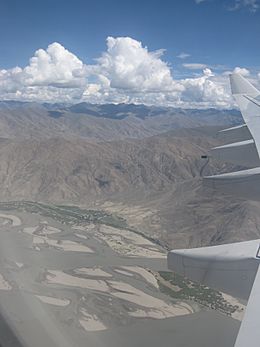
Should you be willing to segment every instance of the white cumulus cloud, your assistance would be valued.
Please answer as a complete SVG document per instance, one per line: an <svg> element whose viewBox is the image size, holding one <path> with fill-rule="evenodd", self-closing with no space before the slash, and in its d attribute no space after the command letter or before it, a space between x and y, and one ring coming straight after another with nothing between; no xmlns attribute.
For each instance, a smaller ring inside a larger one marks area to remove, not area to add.
<svg viewBox="0 0 260 347"><path fill-rule="evenodd" d="M49 85L67 87L74 87L82 84L86 75L86 71L82 62L73 54L66 49L60 44L55 42L48 46L47 50L40 49L36 51L34 55L30 60L30 64L23 70L24 76L24 81L26 85Z"/></svg>
<svg viewBox="0 0 260 347"><path fill-rule="evenodd" d="M182 94L182 100L187 103L190 103L194 105L198 104L203 105L206 107L212 106L219 107L225 107L233 104L228 87L227 79L219 76L215 76L210 69L207 68L203 70L203 75L195 78L188 78L182 81L183 85L185 86L185 90Z"/></svg>
<svg viewBox="0 0 260 347"><path fill-rule="evenodd" d="M98 65L97 70L102 80L109 81L110 87L120 89L127 89L133 91L139 91L146 92L155 91L172 90L180 87L173 80L169 66L160 58L163 54L163 50L159 50L154 52L149 52L147 48L142 46L142 43L129 37L117 37L119 38L107 37L107 49L98 60Z"/></svg>
<svg viewBox="0 0 260 347"><path fill-rule="evenodd" d="M41 49L37 50L32 58L30 58L29 65L24 68L17 67L7 70L0 70L0 93L2 97L13 98L18 98L23 96L28 99L33 99L33 95L35 94L35 99L40 96L44 100L51 100L51 95L59 96L62 92L50 87L65 88L77 88L86 85L87 68L77 57L66 49L60 44L55 42L55 43L50 44L46 50ZM70 99L69 97L65 97L65 99Z"/></svg>
<svg viewBox="0 0 260 347"><path fill-rule="evenodd" d="M129 37L107 37L107 49L97 58L93 64L86 64L59 43L52 43L45 49L38 49L29 60L28 64L25 68L18 67L0 70L0 99L6 99L73 103L83 101L95 103L141 103L157 105L183 107L230 107L234 105L230 93L228 75L228 71L221 74L216 74L204 64L198 63L182 64L186 69L196 70L196 76L183 79L175 79L171 67L163 58L164 50L151 51L139 41ZM250 73L246 68L236 67L234 71L248 77ZM251 79L255 78L250 75Z"/></svg>
<svg viewBox="0 0 260 347"><path fill-rule="evenodd" d="M232 71L235 73L237 73L243 76L245 76L245 77L250 75L250 71L248 69L239 67L234 67L236 68Z"/></svg>

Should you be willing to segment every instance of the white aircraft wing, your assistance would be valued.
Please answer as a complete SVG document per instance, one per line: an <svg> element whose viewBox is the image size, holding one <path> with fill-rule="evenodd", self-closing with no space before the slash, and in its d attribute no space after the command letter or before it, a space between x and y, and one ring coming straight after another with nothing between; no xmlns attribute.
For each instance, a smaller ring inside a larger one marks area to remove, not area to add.
<svg viewBox="0 0 260 347"><path fill-rule="evenodd" d="M260 339L259 319L260 315L260 270L259 266L260 254L260 240L254 240L250 241L229 244L209 247L169 251L168 255L168 265L169 269L182 275L192 280L216 289L242 299L249 299L245 314L236 340L235 347L258 346Z"/></svg>
<svg viewBox="0 0 260 347"><path fill-rule="evenodd" d="M236 341L235 347L255 346L259 346L260 336L259 322L260 308L260 268L258 267L257 273L255 279L245 313L244 318L241 324L240 329Z"/></svg>
<svg viewBox="0 0 260 347"><path fill-rule="evenodd" d="M204 177L204 185L223 191L227 193L237 195L255 200L260 200L260 112L260 93L252 84L239 74L231 74L230 79L232 93L241 111L245 124L220 131L220 133L229 143L225 145L217 147L211 149L211 156L216 159L245 166L251 168L245 170L219 175ZM237 142L231 142L237 140Z"/></svg>
<svg viewBox="0 0 260 347"><path fill-rule="evenodd" d="M260 314L260 239L230 244L192 249L176 250L168 252L168 268L193 280L239 298L248 300L248 304L235 345L235 347L258 346L260 339L260 330L258 326ZM217 159L233 162L250 168L244 170L218 175L204 177L204 185L217 189L229 194L234 194L256 200L260 200L260 92L244 78L238 74L231 74L230 79L232 93L241 110L245 124L227 129L220 132L230 143L211 149L211 156Z"/></svg>
<svg viewBox="0 0 260 347"><path fill-rule="evenodd" d="M229 244L191 249L173 250L168 253L168 268L192 280L237 297L243 299L248 299L255 277L258 267L259 262L258 255L260 240L254 240L250 241Z"/></svg>
<svg viewBox="0 0 260 347"><path fill-rule="evenodd" d="M258 153L260 153L260 98L260 92L251 84L244 78L238 74L231 74L230 79L232 93L240 109L245 122L254 140Z"/></svg>

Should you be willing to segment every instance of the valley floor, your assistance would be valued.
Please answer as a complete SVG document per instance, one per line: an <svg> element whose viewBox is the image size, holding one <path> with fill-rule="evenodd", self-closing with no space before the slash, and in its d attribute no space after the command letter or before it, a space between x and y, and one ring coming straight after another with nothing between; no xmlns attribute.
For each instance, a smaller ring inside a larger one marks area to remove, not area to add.
<svg viewBox="0 0 260 347"><path fill-rule="evenodd" d="M99 210L86 210L73 206L58 206L25 201L0 203L0 231L1 235L0 252L0 311L6 320L28 346L45 346L50 345L77 346L86 346L86 340L89 346L158 346L160 340L165 346L181 346L181 341L186 340L185 346L199 345L204 347L221 329L221 346L229 346L234 339L240 322L232 318L241 319L244 307L233 298L223 297L222 294L194 284L167 271L166 251L154 240L129 227L125 220L115 215ZM200 326L208 326L203 336L192 336ZM219 312L211 310L208 308L216 308Z"/></svg>

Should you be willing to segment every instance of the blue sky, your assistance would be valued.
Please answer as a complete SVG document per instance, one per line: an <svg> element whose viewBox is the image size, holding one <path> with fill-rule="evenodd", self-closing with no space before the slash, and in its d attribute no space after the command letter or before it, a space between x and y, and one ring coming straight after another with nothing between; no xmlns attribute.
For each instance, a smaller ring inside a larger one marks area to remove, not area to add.
<svg viewBox="0 0 260 347"><path fill-rule="evenodd" d="M38 1L26 0L0 0L0 69L10 69L16 66L23 68L29 64L29 60L39 48L47 49L48 45L57 42L75 55L85 64L95 64L95 59L101 56L107 49L106 40L108 36L117 37L129 37L138 41L151 52L160 49L165 50L162 58L171 68L174 78L178 79L196 76L204 65L211 69L214 73L220 74L224 71L233 70L236 66L248 69L255 75L260 72L260 44L258 39L260 32L260 7L258 10L258 0L179 0L174 1L164 0L142 0L137 1L101 0L90 1L76 0L71 1L53 0ZM194 63L201 64L201 69L194 69ZM188 56L184 60L179 57L182 52Z"/></svg>
<svg viewBox="0 0 260 347"><path fill-rule="evenodd" d="M258 38L260 33L260 11L251 12L249 7L242 7L235 11L228 10L236 1L203 1L198 4L193 0L170 1L166 0L133 0L129 1L119 0L98 0L94 1L80 0L67 1L57 0L34 1L28 0L1 0L0 5L0 33L1 37L0 54L0 68L9 68L16 65L24 66L28 63L28 59L37 48L44 47L55 41L59 42L82 59L88 62L99 55L105 48L105 40L107 36L128 36L139 40L151 50L166 48L165 58L168 62L177 64L181 61L175 57L182 52L188 52L191 56L186 61L218 65L256 67L260 66L260 42Z"/></svg>

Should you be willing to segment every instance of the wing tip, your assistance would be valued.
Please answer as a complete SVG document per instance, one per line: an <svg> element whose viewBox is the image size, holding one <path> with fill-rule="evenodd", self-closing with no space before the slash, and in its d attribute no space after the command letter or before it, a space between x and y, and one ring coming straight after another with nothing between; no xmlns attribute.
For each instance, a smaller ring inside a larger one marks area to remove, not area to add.
<svg viewBox="0 0 260 347"><path fill-rule="evenodd" d="M238 73L233 73L229 75L230 80L231 90L233 95L239 94L243 94L255 96L259 94L260 94L260 92L246 79L240 74Z"/></svg>

